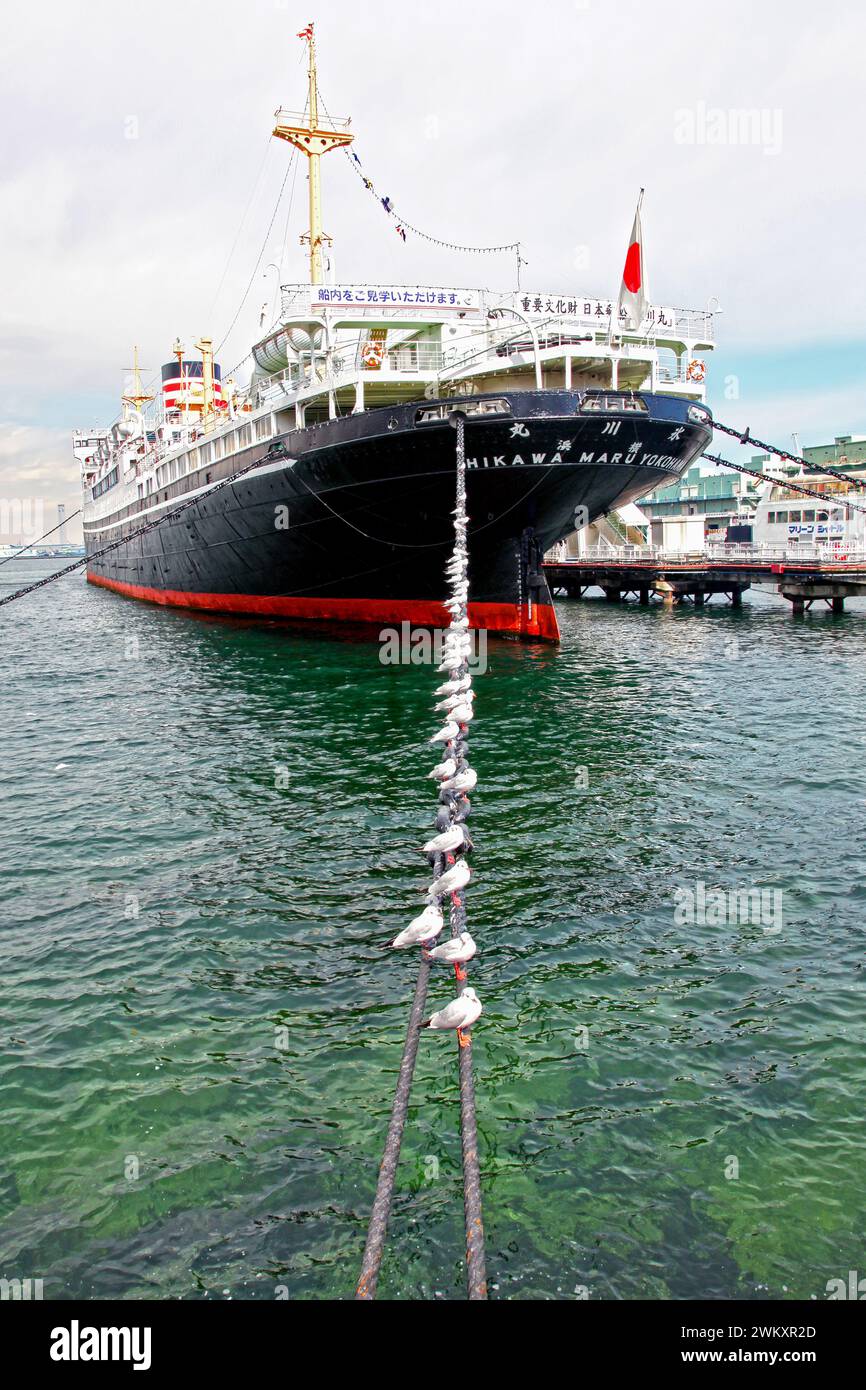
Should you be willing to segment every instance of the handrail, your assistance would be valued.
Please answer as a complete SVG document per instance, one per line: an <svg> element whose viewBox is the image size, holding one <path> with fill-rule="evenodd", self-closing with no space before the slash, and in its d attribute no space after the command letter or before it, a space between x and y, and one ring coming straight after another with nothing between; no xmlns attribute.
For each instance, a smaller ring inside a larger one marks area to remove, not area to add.
<svg viewBox="0 0 866 1390"><path fill-rule="evenodd" d="M690 563L731 559L742 560L753 560L758 563L817 561L829 564L866 561L866 546L859 544L800 545L787 547L763 543L712 544L699 551L674 550L654 545L641 546L632 544L616 546L605 540L588 548L581 554L557 558L549 551L544 563L564 566L602 560L609 562L633 560Z"/></svg>

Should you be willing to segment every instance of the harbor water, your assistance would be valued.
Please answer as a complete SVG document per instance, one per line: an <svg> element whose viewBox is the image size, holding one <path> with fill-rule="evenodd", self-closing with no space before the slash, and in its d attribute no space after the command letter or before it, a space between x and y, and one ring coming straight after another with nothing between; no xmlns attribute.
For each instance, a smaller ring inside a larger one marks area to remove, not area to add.
<svg viewBox="0 0 866 1390"><path fill-rule="evenodd" d="M347 1298L354 1289L418 960L382 948L418 909L434 803L430 666L383 663L376 639L202 616L135 603L87 586L79 573L3 609L0 622L3 977L0 1012L0 1276L43 1279L46 1298ZM560 603L561 648L491 640L477 691L470 926L480 948L470 976L486 1007L473 1040L491 1297L530 1299L826 1298L828 1281L866 1273L863 1098L866 1087L866 782L866 605L794 620L784 599L752 591L741 611ZM455 1041L423 1035L379 1297L463 1299L462 1212ZM18 560L0 569L0 596L48 568ZM442 969L431 977L432 1008L453 997L453 975ZM748 913L719 905L718 889L750 891Z"/></svg>

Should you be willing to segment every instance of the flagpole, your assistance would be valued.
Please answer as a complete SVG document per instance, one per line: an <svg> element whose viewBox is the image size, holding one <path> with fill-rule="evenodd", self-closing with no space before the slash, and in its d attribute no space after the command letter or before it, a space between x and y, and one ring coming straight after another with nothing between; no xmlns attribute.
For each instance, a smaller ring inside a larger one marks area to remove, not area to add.
<svg viewBox="0 0 866 1390"><path fill-rule="evenodd" d="M636 208L633 226L633 232L639 222L645 188L641 186L639 192L639 196ZM614 322L614 313L612 313L610 319L608 337L608 346L610 347L612 343L612 339ZM617 298L615 312L617 319L617 328L619 328L618 316L623 290L621 285L619 294ZM640 236L640 245L641 275L642 273L643 251L643 238L641 231ZM641 325L637 325L638 330Z"/></svg>

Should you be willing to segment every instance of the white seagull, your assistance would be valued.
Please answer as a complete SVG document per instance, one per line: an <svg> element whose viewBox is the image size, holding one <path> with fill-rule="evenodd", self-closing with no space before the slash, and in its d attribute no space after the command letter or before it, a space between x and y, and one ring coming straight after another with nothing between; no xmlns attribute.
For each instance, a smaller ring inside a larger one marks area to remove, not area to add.
<svg viewBox="0 0 866 1390"><path fill-rule="evenodd" d="M464 1030L471 1028L483 1011L482 1005L474 989L466 987L459 996L442 1009L435 1012L421 1027L439 1030L457 1030L459 1046L464 1047L468 1045L469 1039L465 1037Z"/></svg>
<svg viewBox="0 0 866 1390"><path fill-rule="evenodd" d="M457 761L453 758L448 758L436 766L428 775L429 779L434 779L440 781L444 781L448 780L454 776L457 769Z"/></svg>
<svg viewBox="0 0 866 1390"><path fill-rule="evenodd" d="M457 736L459 732L458 725L452 721L448 721L430 740L430 744L441 743L447 743L453 741Z"/></svg>
<svg viewBox="0 0 866 1390"><path fill-rule="evenodd" d="M437 904L429 903L423 911L408 927L398 934L391 944L392 948L403 949L435 939L443 928L444 920L441 908Z"/></svg>
<svg viewBox="0 0 866 1390"><path fill-rule="evenodd" d="M446 711L463 705L475 699L475 694L471 691L461 691L448 696L434 706L435 711Z"/></svg>
<svg viewBox="0 0 866 1390"><path fill-rule="evenodd" d="M466 839L465 827L461 824L456 824L427 842L422 848L422 852L426 854L446 853L455 849L464 844Z"/></svg>
<svg viewBox="0 0 866 1390"><path fill-rule="evenodd" d="M459 724L465 724L471 721L474 717L474 713L471 703L467 703L459 704L451 708L449 712L449 719Z"/></svg>
<svg viewBox="0 0 866 1390"><path fill-rule="evenodd" d="M450 893L458 891L467 885L471 877L471 870L464 859L459 859L454 865L433 882L428 892L428 896L432 898L440 898Z"/></svg>
<svg viewBox="0 0 866 1390"><path fill-rule="evenodd" d="M452 778L441 784L441 790L457 792L473 791L477 784L478 776L476 770L468 767L465 771L459 772Z"/></svg>
<svg viewBox="0 0 866 1390"><path fill-rule="evenodd" d="M477 948L476 944L468 931L464 931L457 937L451 939L432 949L423 951L424 959L454 965L456 978L461 981L466 978L466 972L460 968L476 955Z"/></svg>
<svg viewBox="0 0 866 1390"><path fill-rule="evenodd" d="M460 679L452 680L445 682L438 687L435 692L436 695L445 695L456 694L468 690L471 685L471 677L468 675Z"/></svg>

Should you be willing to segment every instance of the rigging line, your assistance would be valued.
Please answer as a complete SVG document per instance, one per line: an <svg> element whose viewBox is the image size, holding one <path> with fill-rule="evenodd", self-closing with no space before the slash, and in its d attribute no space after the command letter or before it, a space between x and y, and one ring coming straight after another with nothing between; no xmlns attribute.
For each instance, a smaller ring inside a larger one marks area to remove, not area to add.
<svg viewBox="0 0 866 1390"><path fill-rule="evenodd" d="M246 204L233 242L224 266L223 271L213 297L208 313L209 319L212 315L244 226L250 208L259 185L272 143L272 137L268 136L263 157L259 167L257 175Z"/></svg>
<svg viewBox="0 0 866 1390"><path fill-rule="evenodd" d="M240 315L253 284L276 218L289 175L297 157L297 151L295 151L288 165L278 194L276 203L260 250L248 283L236 312L220 343L215 350L215 357L220 352L232 331Z"/></svg>
<svg viewBox="0 0 866 1390"><path fill-rule="evenodd" d="M459 379L460 371L478 359L489 355L490 345L486 344L475 352L448 366L444 366L436 374L436 384L441 384L444 378L453 374ZM526 334L527 330L524 324L515 329L514 333L498 344L498 348L503 348L521 340ZM561 321L556 315L535 324L536 332L547 327L551 324ZM494 331L495 325L477 331L489 333Z"/></svg>
<svg viewBox="0 0 866 1390"><path fill-rule="evenodd" d="M289 226L294 197L297 172L300 163L296 161L294 166L294 170L290 192L289 205L286 218L280 264L281 266L280 278L282 278L282 267L285 257L287 244L288 240Z"/></svg>
<svg viewBox="0 0 866 1390"><path fill-rule="evenodd" d="M38 544L62 528L69 521L81 514L82 508L78 508L72 515L67 516L54 527L37 539L22 547L11 555L0 561L0 566L4 565Z"/></svg>
<svg viewBox="0 0 866 1390"><path fill-rule="evenodd" d="M456 251L477 254L485 254L515 251L519 252L521 244L519 241L493 246L469 246L454 244L421 231L401 215L391 203L384 210L398 222L416 235L429 242ZM353 158L346 146L343 152L352 168L363 183L365 177L358 164ZM317 83L317 94L329 122L333 125L333 121Z"/></svg>
<svg viewBox="0 0 866 1390"><path fill-rule="evenodd" d="M373 542L395 548L416 550L421 549L440 548L450 542L448 536L431 543L407 543L375 537L356 525L326 502L321 492L317 492L308 485L298 474L294 472L293 477L334 516L363 537Z"/></svg>
<svg viewBox="0 0 866 1390"><path fill-rule="evenodd" d="M82 557L74 563L0 599L0 608L17 599L46 586L112 552L133 539L142 536L197 504L201 499L201 494L197 493L179 505L153 520L121 537L89 555ZM274 460L288 456L279 441L274 441L265 454L209 488L207 495L209 497L233 483L253 469L270 460ZM274 450L279 443L280 453Z"/></svg>
<svg viewBox="0 0 866 1390"><path fill-rule="evenodd" d="M388 540L374 536L356 525L325 501L323 494L314 490L295 472L293 476L313 497L322 502L323 506L337 518L366 539L394 548L418 550L441 547L448 544L450 537L430 543L411 543ZM480 526L471 528L470 534L474 536L497 524L525 501L545 480L547 469L542 466L540 470L541 475L514 503L489 521Z"/></svg>
<svg viewBox="0 0 866 1390"><path fill-rule="evenodd" d="M223 272L208 311L208 318L212 315L247 216L254 197L258 188L273 138L269 136L258 172L241 219L236 235L224 267ZM144 390L148 391L159 382L160 378L158 373L152 376L145 384ZM231 326L233 327L243 305L243 301ZM111 423L115 423L122 418L119 413ZM225 342L225 337L219 347Z"/></svg>

